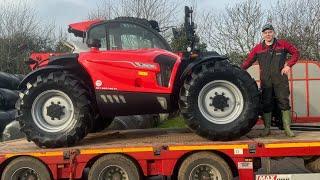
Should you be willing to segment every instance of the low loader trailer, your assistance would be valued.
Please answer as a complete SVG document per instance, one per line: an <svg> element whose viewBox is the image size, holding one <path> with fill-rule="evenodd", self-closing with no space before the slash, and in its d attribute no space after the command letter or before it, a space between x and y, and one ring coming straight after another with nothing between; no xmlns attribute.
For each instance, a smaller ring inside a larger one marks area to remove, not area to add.
<svg viewBox="0 0 320 180"><path fill-rule="evenodd" d="M23 139L5 142L0 144L0 158L1 180L16 179L119 179L128 179L133 180L153 178L157 175L163 179L193 179L227 180L231 179L250 180L256 179L263 180L271 179L280 180L286 180L306 178L310 180L320 178L320 174L315 173L305 174L258 174L257 170L261 167L261 160L265 158L299 157L310 163L310 159L316 159L310 166L319 172L320 140L320 131L296 131L296 137L288 138L279 130L274 130L270 136L261 138L259 134L261 129L254 128L251 132L237 140L229 141L211 141L192 133L187 129L155 129L102 132L89 135L78 146L53 149L43 149L38 147L33 143Z"/></svg>

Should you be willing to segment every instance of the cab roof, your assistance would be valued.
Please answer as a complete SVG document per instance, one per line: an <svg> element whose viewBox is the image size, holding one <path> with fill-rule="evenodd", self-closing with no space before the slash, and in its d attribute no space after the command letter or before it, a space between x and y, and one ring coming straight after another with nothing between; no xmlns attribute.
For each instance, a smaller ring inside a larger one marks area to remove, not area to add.
<svg viewBox="0 0 320 180"><path fill-rule="evenodd" d="M86 33L92 25L98 24L103 22L107 20L96 19L94 20L90 20L74 23L69 25L68 31L69 33L73 33L76 37L80 37L84 38L86 35ZM129 17L118 17L112 20L115 21L130 21L137 22L144 25L149 27L158 32L160 32L160 30L158 22L154 20L149 20L141 18Z"/></svg>
<svg viewBox="0 0 320 180"><path fill-rule="evenodd" d="M85 21L74 23L69 25L68 31L69 33L73 33L76 37L85 37L85 32L87 32L87 31L90 27L91 26L98 23L102 22L104 20L96 19L95 20L91 20Z"/></svg>

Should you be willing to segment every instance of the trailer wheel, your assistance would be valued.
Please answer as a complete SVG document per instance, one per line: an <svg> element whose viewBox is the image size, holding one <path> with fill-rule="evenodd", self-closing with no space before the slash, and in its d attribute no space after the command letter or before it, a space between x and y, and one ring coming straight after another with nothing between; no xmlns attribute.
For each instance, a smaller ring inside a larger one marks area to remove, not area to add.
<svg viewBox="0 0 320 180"><path fill-rule="evenodd" d="M44 164L38 160L34 158L30 157L18 157L10 162L5 168L2 174L1 180L13 180L24 179L43 180L50 180L51 178L50 172Z"/></svg>
<svg viewBox="0 0 320 180"><path fill-rule="evenodd" d="M222 158L215 154L210 152L199 152L194 154L193 154L186 158L182 163L180 169L179 167L178 175L178 179L181 180L193 180L200 179L221 180L232 180L233 178L232 172L228 164Z"/></svg>
<svg viewBox="0 0 320 180"><path fill-rule="evenodd" d="M90 169L88 177L89 180L95 180L114 179L138 180L140 179L140 175L139 170L136 164L131 160L125 156L117 154L113 154L111 155L106 155L99 158L93 165Z"/></svg>
<svg viewBox="0 0 320 180"><path fill-rule="evenodd" d="M180 92L180 99L179 103L182 114L188 126L194 131L201 136L211 140L229 140L241 137L250 131L257 121L260 102L260 98L257 85L254 79L246 72L237 67L232 65L228 62L217 62L214 64L205 64L199 65L189 77L187 77Z"/></svg>

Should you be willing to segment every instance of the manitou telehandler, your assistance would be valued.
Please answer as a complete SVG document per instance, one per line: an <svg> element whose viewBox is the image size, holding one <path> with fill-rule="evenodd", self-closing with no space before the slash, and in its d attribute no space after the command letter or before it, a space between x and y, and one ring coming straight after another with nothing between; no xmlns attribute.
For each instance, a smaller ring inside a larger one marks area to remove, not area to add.
<svg viewBox="0 0 320 180"><path fill-rule="evenodd" d="M186 7L184 29L189 43L186 52L173 53L167 41L159 34L158 22L135 18L118 18L111 20L95 20L71 24L68 31L83 38L90 50L78 53L54 55L44 60L30 60L34 70L26 76L19 86L21 91L20 100L17 104L20 113L19 120L22 130L26 135L27 139L34 142L41 147L60 147L73 145L85 137L93 126L103 126L110 123L114 116L159 113L168 113L180 110L188 126L196 133L211 140L229 140L241 137L251 130L258 118L259 106L259 92L255 80L245 71L230 63L227 57L221 56L216 53L206 53L200 52L195 48L197 43L195 32L195 25L192 19L192 9Z"/></svg>

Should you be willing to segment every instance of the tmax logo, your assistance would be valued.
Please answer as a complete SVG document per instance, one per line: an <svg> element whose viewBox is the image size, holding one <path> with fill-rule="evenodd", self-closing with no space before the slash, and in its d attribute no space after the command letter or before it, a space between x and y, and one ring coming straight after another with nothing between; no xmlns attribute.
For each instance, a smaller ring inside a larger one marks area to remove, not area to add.
<svg viewBox="0 0 320 180"><path fill-rule="evenodd" d="M291 180L292 178L293 177L289 174L270 174L268 175L256 175L256 180Z"/></svg>
<svg viewBox="0 0 320 180"><path fill-rule="evenodd" d="M277 180L277 176L275 175L265 175L261 176L257 176L257 178L255 179L260 180Z"/></svg>
<svg viewBox="0 0 320 180"><path fill-rule="evenodd" d="M126 101L126 100L123 95L100 95L100 96L105 103L119 103L117 104L124 103L125 105Z"/></svg>

